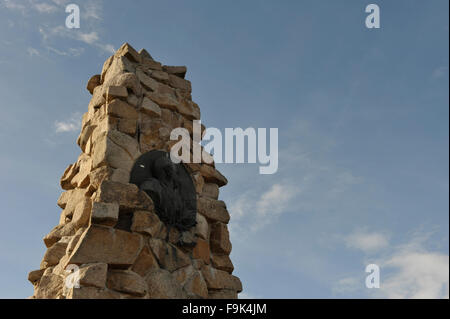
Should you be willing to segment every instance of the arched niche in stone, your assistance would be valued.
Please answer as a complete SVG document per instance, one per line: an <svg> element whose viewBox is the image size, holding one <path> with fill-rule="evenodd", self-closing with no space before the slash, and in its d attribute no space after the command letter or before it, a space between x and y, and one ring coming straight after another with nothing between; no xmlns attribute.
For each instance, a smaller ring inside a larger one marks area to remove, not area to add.
<svg viewBox="0 0 450 319"><path fill-rule="evenodd" d="M150 196L154 203L157 215L169 227L175 227L181 231L187 231L196 225L196 215L197 207L196 192L194 184L190 175L185 167L182 163L174 164L170 158L170 153L159 150L152 150L140 156L133 165L130 176L130 182L136 185Z"/></svg>

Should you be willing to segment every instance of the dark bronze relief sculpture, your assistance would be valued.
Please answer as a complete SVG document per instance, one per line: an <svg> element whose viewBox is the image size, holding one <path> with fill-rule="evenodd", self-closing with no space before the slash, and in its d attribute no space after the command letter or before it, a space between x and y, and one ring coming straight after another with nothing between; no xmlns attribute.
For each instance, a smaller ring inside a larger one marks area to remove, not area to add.
<svg viewBox="0 0 450 319"><path fill-rule="evenodd" d="M175 227L181 231L185 231L196 225L196 191L192 179L183 164L175 164L171 161L169 152L155 150L146 153L139 157L133 166L130 177L130 182L136 185L151 197L155 206L156 212L161 220L170 227Z"/></svg>

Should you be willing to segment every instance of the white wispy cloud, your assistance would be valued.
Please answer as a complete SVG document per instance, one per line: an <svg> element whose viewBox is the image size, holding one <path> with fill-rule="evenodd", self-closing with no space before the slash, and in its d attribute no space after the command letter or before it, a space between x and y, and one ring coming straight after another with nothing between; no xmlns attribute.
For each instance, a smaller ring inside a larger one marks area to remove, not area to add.
<svg viewBox="0 0 450 319"><path fill-rule="evenodd" d="M347 247L357 249L367 253L370 253L375 251L386 247L389 245L389 241L386 235L382 233L378 232L369 232L364 229L359 229L361 230L356 230L352 233L344 237L344 239Z"/></svg>
<svg viewBox="0 0 450 319"><path fill-rule="evenodd" d="M88 44L92 44L99 40L99 36L98 36L97 32L92 32L88 33L79 33L78 36L79 40Z"/></svg>
<svg viewBox="0 0 450 319"><path fill-rule="evenodd" d="M108 53L109 53L113 54L115 51L115 49L113 45L111 44L99 44L100 48L104 51Z"/></svg>
<svg viewBox="0 0 450 319"><path fill-rule="evenodd" d="M233 224L234 228L241 228L246 230L257 231L271 223L282 214L289 211L289 207L293 198L300 192L300 189L294 185L282 181L272 185L260 194L253 192L244 193L237 199L235 199L230 207L230 212L233 217Z"/></svg>
<svg viewBox="0 0 450 319"><path fill-rule="evenodd" d="M22 13L25 13L26 9L26 6L22 3L17 1L9 0L2 0L0 4L1 4L1 6L7 9L18 11Z"/></svg>
<svg viewBox="0 0 450 319"><path fill-rule="evenodd" d="M365 294L369 297L399 299L424 298L428 299L449 298L449 255L429 248L430 244L435 242L431 240L431 233L415 232L407 243L398 245L388 245L387 239L382 233L358 231L347 237L350 243L349 247L363 250L372 255L366 256L361 267L361 274L354 276L347 276L336 281L332 286L333 293L346 296L352 293ZM365 264L374 263L380 267L380 289L365 289L365 279L361 275Z"/></svg>
<svg viewBox="0 0 450 319"><path fill-rule="evenodd" d="M71 1L69 0L52 0L53 3L59 6L62 6L67 4Z"/></svg>
<svg viewBox="0 0 450 319"><path fill-rule="evenodd" d="M274 184L266 192L262 194L258 201L257 206L256 212L261 216L265 216L269 214L274 214L278 215L284 210L286 206L298 191L298 188L291 185Z"/></svg>
<svg viewBox="0 0 450 319"><path fill-rule="evenodd" d="M277 173L272 176L256 176L243 178L239 173L231 172L230 179L239 180L252 179L252 188L247 191L230 198L231 230L241 234L249 231L257 231L269 224L285 213L308 214L314 213L323 214L336 210L351 190L364 182L364 178L355 174L349 169L337 167L327 159L326 154L337 144L332 138L318 130L308 121L301 119L297 119L286 129L281 137L283 141L282 147L279 152L279 162L282 163Z"/></svg>
<svg viewBox="0 0 450 319"><path fill-rule="evenodd" d="M381 282L380 289L375 292L377 296L399 299L414 298L425 298L430 299L445 298L449 298L449 255L429 248L430 244L436 241L431 239L433 232L426 232L421 231L413 233L411 240L405 244L396 246L393 250L391 254L379 261L380 270L385 273Z"/></svg>
<svg viewBox="0 0 450 319"><path fill-rule="evenodd" d="M90 21L93 20L102 20L102 14L103 10L102 3L101 1L91 1L87 3L83 6L83 10L82 12L84 20Z"/></svg>
<svg viewBox="0 0 450 319"><path fill-rule="evenodd" d="M68 119L63 120L59 120L55 121L55 132L57 133L70 132L76 132L80 130L81 124L81 115L78 113L74 113L67 118Z"/></svg>
<svg viewBox="0 0 450 319"><path fill-rule="evenodd" d="M45 2L38 2L34 0L1 0L0 5L5 8L11 10L18 12L24 15L34 11L34 12L41 13L45 14L54 13L59 9L57 3Z"/></svg>
<svg viewBox="0 0 450 319"><path fill-rule="evenodd" d="M31 56L40 56L40 52L36 49L32 47L28 47L27 50L28 55Z"/></svg>
<svg viewBox="0 0 450 319"><path fill-rule="evenodd" d="M30 0L0 0L0 7L28 16L32 14L45 17L46 21L39 26L38 30L42 38L43 46L51 52L61 55L72 56L78 55L69 50L63 49L58 41L62 39L68 39L75 40L110 54L114 53L114 46L101 40L100 24L102 23L103 2L98 0L94 0L80 4L80 15L82 19L82 28L78 29L69 29L65 27L64 22L59 19L58 25L52 25L48 18L48 14L65 13L65 6L70 2L63 0L42 1ZM77 52L82 53L79 49Z"/></svg>
<svg viewBox="0 0 450 319"><path fill-rule="evenodd" d="M61 25L54 27L39 26L39 33L41 34L43 42L45 46L50 46L49 43L53 40L57 38L63 38L76 40L97 48L109 54L114 53L114 46L110 44L106 43L100 41L100 37L96 31L87 32L83 32L79 30L69 29ZM52 45L53 48L56 45ZM61 51L61 49L57 49Z"/></svg>
<svg viewBox="0 0 450 319"><path fill-rule="evenodd" d="M449 256L441 253L422 250L416 251L414 250L398 251L392 257L388 259L381 265L382 269L393 269L393 273L385 278L382 282L380 289L380 293L387 298L403 299L408 298L427 298L431 299L444 298L449 298Z"/></svg>
<svg viewBox="0 0 450 319"><path fill-rule="evenodd" d="M58 7L49 3L34 3L33 6L38 12L43 13L52 13L57 11L58 9Z"/></svg>
<svg viewBox="0 0 450 319"><path fill-rule="evenodd" d="M64 51L62 50L60 50L50 46L46 46L46 49L58 55L65 56L70 56L74 57L79 56L84 52L84 48L70 48Z"/></svg>

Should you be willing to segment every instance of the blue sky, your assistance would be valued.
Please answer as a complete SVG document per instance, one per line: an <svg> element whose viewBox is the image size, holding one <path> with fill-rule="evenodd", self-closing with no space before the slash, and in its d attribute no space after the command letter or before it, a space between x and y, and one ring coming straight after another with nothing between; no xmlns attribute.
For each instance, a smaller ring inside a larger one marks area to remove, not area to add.
<svg viewBox="0 0 450 319"><path fill-rule="evenodd" d="M368 30L364 25L366 1L98 1L72 1L81 8L81 29L65 29L65 0L0 0L0 94L2 98L0 124L0 197L2 204L0 230L0 298L23 298L32 294L32 285L26 280L28 271L38 268L45 249L42 239L58 222L60 210L55 203L60 194L59 179L67 165L75 161L81 151L76 144L82 114L86 111L90 96L85 87L90 76L100 72L105 59L125 41L137 49L146 48L156 60L169 65L186 65L193 85L193 98L200 106L204 125L221 129L239 127L279 128L279 171L273 175L259 175L256 164L218 164L219 169L230 179L219 195L228 205L232 218L230 226L235 272L244 284L243 298L410 298L415 297L448 298L449 280L449 208L448 1L376 1L381 10L381 28ZM381 289L365 288L365 266L371 263L379 264L381 272Z"/></svg>

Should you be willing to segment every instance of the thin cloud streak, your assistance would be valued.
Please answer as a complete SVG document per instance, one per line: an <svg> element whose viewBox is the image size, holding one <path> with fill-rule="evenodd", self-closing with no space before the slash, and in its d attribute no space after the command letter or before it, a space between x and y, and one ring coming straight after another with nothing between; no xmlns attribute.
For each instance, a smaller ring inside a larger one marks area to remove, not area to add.
<svg viewBox="0 0 450 319"><path fill-rule="evenodd" d="M39 27L39 33L41 34L44 44L48 46L48 42L55 38L68 38L76 40L84 43L96 48L100 49L105 52L110 54L114 53L114 46L110 44L106 43L99 42L100 37L97 32L82 32L78 30L67 29L66 27L60 25L60 26L49 28L42 26Z"/></svg>
<svg viewBox="0 0 450 319"><path fill-rule="evenodd" d="M385 234L377 232L369 232L363 229L364 230L357 230L345 237L344 240L347 247L355 249L360 250L366 253L370 253L384 248L388 246L389 244L388 238Z"/></svg>
<svg viewBox="0 0 450 319"><path fill-rule="evenodd" d="M68 52L60 47L60 44L48 42L64 39L64 38L79 41L92 47L100 50L108 54L114 53L114 45L102 42L101 37L98 31L98 26L103 20L102 16L103 6L101 1L92 1L79 6L82 13L80 13L83 23L83 29L70 29L66 28L63 21L59 21L58 25L54 26L43 25L39 26L38 30L41 35L44 47L50 51L59 55L72 56L77 56L80 54L73 54L73 52ZM30 0L23 1L1 0L0 6L12 11L19 12L22 16L33 14L45 15L46 22L49 14L55 14L59 12L65 12L65 5L69 2L62 0L54 0L51 2L37 2Z"/></svg>
<svg viewBox="0 0 450 319"><path fill-rule="evenodd" d="M55 121L55 132L58 133L71 132L75 132L79 131L81 127L80 120L81 117L79 113L73 113L68 119L60 121Z"/></svg>
<svg viewBox="0 0 450 319"><path fill-rule="evenodd" d="M377 264L380 268L380 289L366 289L365 284L365 278L361 276L346 276L336 281L331 288L334 294L347 296L352 293L363 294L373 298L404 299L415 299L419 298L430 299L449 299L449 255L426 248L429 244L435 242L430 239L431 234L418 232L414 233L410 241L404 244L395 246L389 245L386 237L382 233L358 231L346 238L351 243L347 248L363 250L368 254L363 261L363 266L372 263Z"/></svg>

